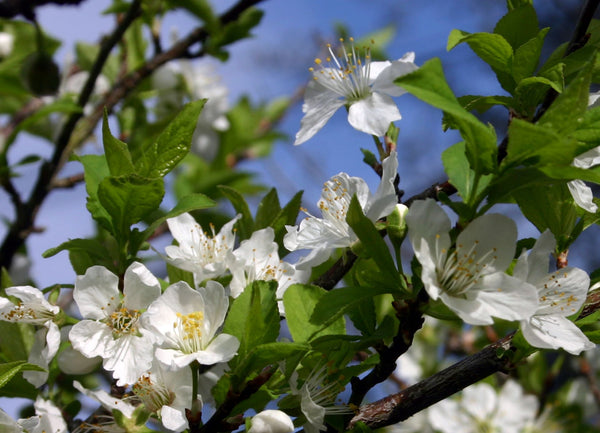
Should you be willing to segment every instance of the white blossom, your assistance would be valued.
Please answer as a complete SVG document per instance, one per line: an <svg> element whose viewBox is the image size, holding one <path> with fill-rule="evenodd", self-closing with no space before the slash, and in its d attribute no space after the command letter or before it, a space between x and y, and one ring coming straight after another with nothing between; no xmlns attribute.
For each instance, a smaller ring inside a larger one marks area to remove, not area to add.
<svg viewBox="0 0 600 433"><path fill-rule="evenodd" d="M406 91L394 83L394 79L419 69L414 63L415 54L410 51L400 59L393 61L371 62L369 46L364 48L363 58L360 50L354 46L354 42L351 37L349 49L342 43L343 54L338 58L329 44L326 64L319 58L315 59L315 67L310 69L314 79L306 86L305 99L302 109L305 114L301 122L301 127L296 136L295 145L302 144L319 131L339 108L343 106L348 107L348 122L357 130L376 136L384 135L391 122L401 119L401 114L391 97L403 95Z"/></svg>
<svg viewBox="0 0 600 433"><path fill-rule="evenodd" d="M534 347L554 349L562 348L568 352L576 355L585 350L593 349L595 346L574 323L566 317L576 313L583 304L589 287L590 279L586 272L578 268L568 267L549 273L548 268L549 257L556 245L555 238L548 229L539 238L528 256L524 251L514 268L513 275L535 286L539 297L539 307L531 318L521 321L521 329L526 340Z"/></svg>
<svg viewBox="0 0 600 433"><path fill-rule="evenodd" d="M363 179L356 177L351 177L345 173L339 173L326 182L322 191L318 205L323 218L318 218L309 214L298 226L286 226L287 233L284 238L284 245L290 251L305 249L312 250L311 254L304 259L302 263L309 263L314 266L326 260L336 248L343 248L351 245L359 239L345 220L352 197L356 195L364 214L373 222L391 213L395 208L397 201L394 183L397 173L398 162L396 152L394 151L382 162L383 172L380 184L375 194L371 193L367 184Z"/></svg>
<svg viewBox="0 0 600 433"><path fill-rule="evenodd" d="M508 380L503 386L498 394L491 385L482 382L463 389L460 399L446 399L430 407L428 413L430 422L434 429L442 433L475 433L486 432L509 433L521 433L522 429L528 425L535 419L539 403L534 396L525 395L520 385L512 380Z"/></svg>
<svg viewBox="0 0 600 433"><path fill-rule="evenodd" d="M37 365L47 370L50 362L56 354L60 345L60 332L53 320L60 310L58 306L50 304L39 289L29 286L7 287L6 294L17 298L21 301L16 305L6 298L0 297L0 320L34 324L42 327L36 331L28 359L30 363ZM22 376L36 387L43 385L48 377L48 371L25 371Z"/></svg>
<svg viewBox="0 0 600 433"><path fill-rule="evenodd" d="M324 419L326 415L333 414L348 414L353 413L349 407L335 404L336 397L343 389L337 381L329 381L327 377L327 365L315 367L306 379L300 388L298 388L298 374L295 370L290 377L291 392L295 395L299 395L301 400L301 410L306 418L307 422L303 427L307 433L315 433L326 430Z"/></svg>
<svg viewBox="0 0 600 433"><path fill-rule="evenodd" d="M101 265L90 267L83 276L77 276L73 296L84 319L73 326L69 334L70 340L74 348L88 358L102 356L104 368L113 372L119 386L134 383L138 377L151 367L156 336L141 325L144 309L159 296L161 291L159 282L144 265L134 261L125 272L123 294L122 299L119 290L119 278Z"/></svg>
<svg viewBox="0 0 600 433"><path fill-rule="evenodd" d="M173 370L185 367L195 360L202 365L210 365L229 361L236 353L239 346L239 339L229 334L219 333L220 328L224 321L228 309L229 301L224 289L218 282L208 281L205 287L199 287L197 291L191 288L184 282L179 282L169 286L163 294L149 306L144 319L148 327L153 330L162 343L155 353L156 358Z"/></svg>
<svg viewBox="0 0 600 433"><path fill-rule="evenodd" d="M172 245L165 248L167 259L172 265L193 273L197 284L205 280L221 276L225 274L227 270L226 262L229 252L233 249L235 241L235 232L234 225L242 216L237 216L223 226L219 232L215 233L215 227L211 225L211 235L205 232L202 228L190 214L184 213L176 217L167 219L167 223L172 235L178 242L178 246Z"/></svg>
<svg viewBox="0 0 600 433"><path fill-rule="evenodd" d="M283 305L282 300L284 292L293 283L305 283L310 276L310 272L298 270L291 264L279 259L278 245L274 240L274 231L271 226L254 232L249 239L243 241L240 246L229 255L228 266L233 276L230 286L231 296L235 298L241 294L246 286L256 280L269 281L273 280L279 282L275 297L280 301L278 305L281 313L283 313Z"/></svg>
<svg viewBox="0 0 600 433"><path fill-rule="evenodd" d="M178 433L189 427L185 412L186 408L190 408L192 399L192 371L188 368L180 369L176 371L170 371L164 368L160 362L154 361L151 370L141 376L132 387L133 392L144 405L149 412L156 413L165 428Z"/></svg>
<svg viewBox="0 0 600 433"><path fill-rule="evenodd" d="M450 234L451 223L449 217L432 199L417 201L413 203L407 216L408 234L417 258L422 266L421 278L426 291L433 300L440 299L464 321L474 325L492 324L495 317L511 320L519 320L528 319L536 311L538 303L536 290L534 286L505 273L514 255L517 234L516 225L510 218L497 214L487 214L474 219L456 238L456 248L452 249Z"/></svg>

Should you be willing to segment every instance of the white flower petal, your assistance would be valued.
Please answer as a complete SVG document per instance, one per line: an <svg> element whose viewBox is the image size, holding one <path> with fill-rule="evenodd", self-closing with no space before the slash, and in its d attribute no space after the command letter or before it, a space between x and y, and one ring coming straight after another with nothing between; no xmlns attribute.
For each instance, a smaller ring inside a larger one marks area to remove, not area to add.
<svg viewBox="0 0 600 433"><path fill-rule="evenodd" d="M390 123L401 119L401 115L396 105L389 95L379 93L372 93L371 95L353 103L349 108L348 119L349 123L356 129L365 133L377 136L382 136L387 132Z"/></svg>
<svg viewBox="0 0 600 433"><path fill-rule="evenodd" d="M384 159L382 163L383 171L381 181L374 195L368 201L364 208L365 214L371 221L375 221L390 214L394 209L398 201L396 194L394 183L397 175L398 166L397 151L392 151L389 156Z"/></svg>
<svg viewBox="0 0 600 433"><path fill-rule="evenodd" d="M307 86L305 93L305 101L302 108L305 114L301 121L301 127L299 131L296 135L295 145L302 144L316 134L326 123L340 107L344 105L344 101L340 99L337 94L327 89L317 81L311 81Z"/></svg>
<svg viewBox="0 0 600 433"><path fill-rule="evenodd" d="M97 401L105 408L110 411L115 410L119 411L127 418L131 418L136 407L124 401L116 398L105 391L100 389L96 391L92 391L87 389L77 381L73 381L73 387L83 394Z"/></svg>
<svg viewBox="0 0 600 433"><path fill-rule="evenodd" d="M138 262L134 262L126 270L124 278L124 288L123 292L125 296L122 304L127 308L134 310L141 310L147 308L149 304L155 300L161 293L161 288L158 279L142 264Z"/></svg>
<svg viewBox="0 0 600 433"><path fill-rule="evenodd" d="M203 365L211 365L222 362L226 362L232 359L236 354L240 344L239 340L234 336L227 334L219 334L212 340L205 350L196 353L196 360Z"/></svg>
<svg viewBox="0 0 600 433"><path fill-rule="evenodd" d="M69 333L69 338L74 348L88 358L92 358L98 356L105 356L112 351L113 338L111 329L103 323L89 320L84 320L74 325Z"/></svg>
<svg viewBox="0 0 600 433"><path fill-rule="evenodd" d="M215 335L225 320L229 305L229 300L225 293L225 290L221 284L215 281L208 281L205 287L198 288L198 293L200 293L203 298L205 307L204 312L204 335L206 335L209 340Z"/></svg>
<svg viewBox="0 0 600 433"><path fill-rule="evenodd" d="M105 357L103 365L105 369L113 372L113 376L117 381L117 386L125 386L128 384L132 384L144 373L149 370L152 364L154 349L154 336L149 332L144 330L142 336L132 335L125 335L115 340L111 347L113 352L110 357Z"/></svg>
<svg viewBox="0 0 600 433"><path fill-rule="evenodd" d="M87 319L92 319L99 320L108 317L120 304L120 296L118 288L118 277L103 266L91 266L83 276L78 276L76 280L73 296L83 317Z"/></svg>
<svg viewBox="0 0 600 433"><path fill-rule="evenodd" d="M294 431L294 425L290 417L286 413L279 410L263 410L253 417L251 427L247 433L290 433Z"/></svg>
<svg viewBox="0 0 600 433"><path fill-rule="evenodd" d="M463 390L462 401L462 406L473 416L478 419L486 419L492 414L496 407L498 398L496 392L492 386L486 383L480 383L468 387Z"/></svg>
<svg viewBox="0 0 600 433"><path fill-rule="evenodd" d="M593 193L590 187L589 187L582 181L578 179L567 182L567 186L576 204L585 210L594 214L597 210L597 205L593 201Z"/></svg>
<svg viewBox="0 0 600 433"><path fill-rule="evenodd" d="M548 275L537 283L540 306L535 315L549 315L568 316L573 314L579 310L585 300L590 282L590 278L586 272L578 268L566 267Z"/></svg>
<svg viewBox="0 0 600 433"><path fill-rule="evenodd" d="M514 256L517 234L517 230L516 225L513 220L503 215L497 214L485 214L472 221L458 236L456 242L457 255L460 257L464 254L468 254L472 252L473 256L469 258L481 265L486 265L486 269L485 273L491 273L497 270L504 271L510 264Z"/></svg>
<svg viewBox="0 0 600 433"><path fill-rule="evenodd" d="M160 409L160 416L163 426L171 431L180 432L188 428L188 421L183 412L181 411L166 405Z"/></svg>
<svg viewBox="0 0 600 433"><path fill-rule="evenodd" d="M382 70L375 80L372 87L374 92L381 92L395 97L403 95L406 91L400 86L394 83L394 80L404 75L408 74L417 70L418 66L414 62L414 53L407 53L403 58L390 63L389 67Z"/></svg>
<svg viewBox="0 0 600 433"><path fill-rule="evenodd" d="M576 355L585 350L589 350L595 348L595 344L590 341L576 325L564 317L552 315L533 316L530 320L521 323L521 329L525 338L532 346L540 348L555 349L561 348L570 353Z"/></svg>
<svg viewBox="0 0 600 433"><path fill-rule="evenodd" d="M477 299L485 305L487 310L492 316L508 320L522 320L530 317L536 312L538 305L537 292L535 286L524 282L518 279L501 272L483 276L480 289L477 293Z"/></svg>

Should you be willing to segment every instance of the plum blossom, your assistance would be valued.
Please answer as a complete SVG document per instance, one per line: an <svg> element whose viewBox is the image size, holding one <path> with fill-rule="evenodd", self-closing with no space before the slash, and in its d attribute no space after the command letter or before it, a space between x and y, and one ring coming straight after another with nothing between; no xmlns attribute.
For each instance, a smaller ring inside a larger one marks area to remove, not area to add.
<svg viewBox="0 0 600 433"><path fill-rule="evenodd" d="M89 358L102 356L104 368L112 372L119 386L135 383L138 377L151 367L154 346L156 338L154 334L142 326L143 310L160 295L161 290L159 282L144 265L134 261L126 270L124 278L123 299L119 292L119 278L103 266L91 266L83 276L77 276L73 296L84 319L73 326L69 334L70 340L74 348Z"/></svg>
<svg viewBox="0 0 600 433"><path fill-rule="evenodd" d="M426 291L433 300L439 299L467 323L475 325L492 324L495 317L511 320L527 320L538 308L537 292L534 286L505 273L514 256L517 234L516 224L509 218L498 214L486 214L475 219L457 236L455 249L452 249L450 234L451 223L448 216L433 199L413 202L406 219L409 237L418 260L422 266L421 278Z"/></svg>
<svg viewBox="0 0 600 433"><path fill-rule="evenodd" d="M189 408L192 400L192 369L182 369L175 371L170 371L164 368L160 362L155 361L149 371L141 376L132 387L133 392L144 405L149 412L154 413L159 417L164 427L171 431L180 432L189 427L185 412L186 408Z"/></svg>
<svg viewBox="0 0 600 433"><path fill-rule="evenodd" d="M339 414L348 414L353 413L349 407L335 404L336 397L343 389L337 381L328 381L327 365L325 365L315 367L306 379L300 388L298 388L298 374L295 370L290 377L290 384L292 394L300 396L301 402L301 410L306 418L307 422L303 427L307 433L317 433L326 429L324 419L326 415Z"/></svg>
<svg viewBox="0 0 600 433"><path fill-rule="evenodd" d="M235 298L241 294L246 286L256 280L268 281L275 280L279 283L276 294L277 299L281 300L285 291L292 283L305 283L310 276L310 272L298 270L291 264L279 259L278 246L274 239L275 235L273 228L268 227L254 232L249 239L243 241L238 248L229 255L228 266L233 276L230 286L231 296ZM279 301L279 309L283 314L283 304Z"/></svg>
<svg viewBox="0 0 600 433"><path fill-rule="evenodd" d="M214 281L208 281L205 287L199 287L197 291L191 288L184 282L178 282L168 287L164 293L148 307L144 320L148 327L153 330L162 343L156 350L155 357L168 366L172 371L185 367L195 360L202 365L210 365L228 361L235 356L240 344L237 338L228 334L218 333L227 313L229 302L222 285Z"/></svg>
<svg viewBox="0 0 600 433"><path fill-rule="evenodd" d="M252 418L252 423L251 427L248 431L248 433L290 433L294 431L294 426L292 420L285 412L278 410L263 410Z"/></svg>
<svg viewBox="0 0 600 433"><path fill-rule="evenodd" d="M581 351L595 348L595 346L574 323L570 321L567 317L577 312L585 300L589 285L590 279L586 272L578 268L566 267L551 273L548 272L549 255L554 251L556 242L551 232L547 229L539 238L528 256L524 251L514 268L513 275L535 286L539 297L539 306L533 316L526 320L521 321L521 329L526 339L533 347L553 349L562 348L571 354L578 355Z"/></svg>
<svg viewBox="0 0 600 433"><path fill-rule="evenodd" d="M535 419L539 403L535 396L525 395L520 385L512 380L508 380L502 387L499 393L490 385L486 383L481 383L465 388L460 399L446 399L429 408L429 420L434 429L443 433L478 433L483 431L487 432L510 433L519 433Z"/></svg>
<svg viewBox="0 0 600 433"><path fill-rule="evenodd" d="M357 130L376 136L384 135L391 122L401 119L401 115L391 96L400 96L407 92L394 83L395 79L419 69L414 62L415 56L413 52L406 53L402 58L394 61L371 62L370 47L365 47L363 52L354 46L354 41L350 37L350 47L345 47L343 39L340 40L343 52L341 56L336 56L332 47L328 44L328 56L325 63L319 58L315 59L315 67L309 69L314 79L306 86L305 101L302 108L304 115L294 144L298 145L306 141L319 131L338 109L343 106L348 107L348 122Z"/></svg>
<svg viewBox="0 0 600 433"><path fill-rule="evenodd" d="M0 297L0 320L34 324L42 327L36 331L28 359L30 363L37 365L47 370L50 362L58 351L60 343L60 332L53 320L60 310L58 306L50 304L39 289L29 286L8 287L5 292L10 296L14 296L20 300L19 304L14 304L6 298ZM22 376L36 387L43 385L48 377L48 371L25 371Z"/></svg>
<svg viewBox="0 0 600 433"><path fill-rule="evenodd" d="M205 280L221 276L225 274L227 270L226 262L229 252L233 249L235 241L235 232L234 225L242 215L237 216L223 226L218 234L214 228L211 224L212 235L207 234L189 213L184 213L176 217L168 219L167 223L172 234L179 244L165 247L168 262L175 266L193 273L197 284Z"/></svg>
<svg viewBox="0 0 600 433"><path fill-rule="evenodd" d="M358 238L346 221L346 217L352 197L356 195L364 214L373 222L391 213L395 208L397 201L394 183L397 173L398 164L396 152L392 151L382 162L383 172L380 184L375 194L371 193L367 184L363 179L342 173L334 176L324 184L318 206L321 211L322 218L318 218L309 214L298 226L286 226L287 233L284 238L284 245L290 251L302 249L308 249L312 250L311 254L303 259L303 263L308 263L312 266L322 263L329 257L335 248L343 248L352 245Z"/></svg>

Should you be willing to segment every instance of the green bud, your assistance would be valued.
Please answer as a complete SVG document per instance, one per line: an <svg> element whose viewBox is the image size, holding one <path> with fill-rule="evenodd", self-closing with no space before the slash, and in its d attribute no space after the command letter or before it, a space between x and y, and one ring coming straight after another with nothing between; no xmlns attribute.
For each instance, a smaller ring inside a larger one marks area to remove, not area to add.
<svg viewBox="0 0 600 433"><path fill-rule="evenodd" d="M52 95L56 93L59 87L60 81L60 73L58 67L50 55L44 52L36 52L31 54L25 59L20 72L21 78L28 89L36 96Z"/></svg>
<svg viewBox="0 0 600 433"><path fill-rule="evenodd" d="M397 204L394 210L387 218L387 232L390 239L393 243L401 243L406 235L407 228L405 219L409 209L408 207L402 204Z"/></svg>

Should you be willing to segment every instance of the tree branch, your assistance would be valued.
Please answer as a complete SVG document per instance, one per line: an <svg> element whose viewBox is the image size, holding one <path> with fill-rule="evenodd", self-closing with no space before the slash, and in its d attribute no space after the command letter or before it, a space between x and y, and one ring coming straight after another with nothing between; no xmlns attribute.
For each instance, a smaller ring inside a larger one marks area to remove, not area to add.
<svg viewBox="0 0 600 433"><path fill-rule="evenodd" d="M497 372L507 372L515 366L507 354L516 350L512 345L513 333L484 348L479 352L470 356L424 380L399 392L372 403L360 407L357 414L353 417L349 424L349 428L353 427L357 422L362 422L373 429L383 427L403 421L413 415L467 387ZM584 318L600 308L600 291L594 291L587 296L585 305L578 319Z"/></svg>

